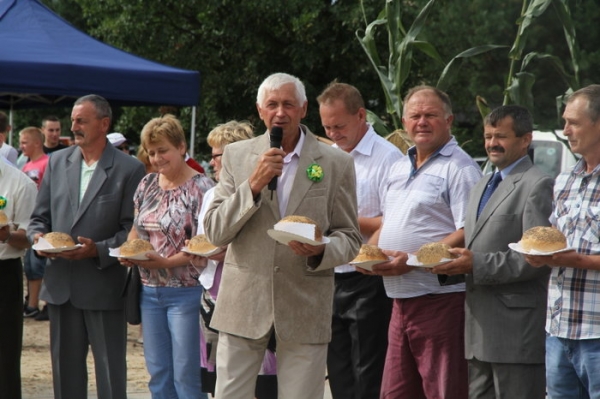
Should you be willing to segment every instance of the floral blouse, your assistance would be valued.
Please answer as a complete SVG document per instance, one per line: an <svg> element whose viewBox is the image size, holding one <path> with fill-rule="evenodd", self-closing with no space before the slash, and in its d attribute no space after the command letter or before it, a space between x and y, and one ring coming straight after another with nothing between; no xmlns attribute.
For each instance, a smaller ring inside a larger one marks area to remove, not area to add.
<svg viewBox="0 0 600 399"><path fill-rule="evenodd" d="M163 190L159 185L158 173L150 173L141 180L134 195L135 217L134 223L139 237L150 241L156 251L164 257L169 257L179 252L185 245L185 240L190 238L197 234L197 222L198 214L201 208L204 193L214 185L213 181L201 173L196 175L175 189L169 190ZM200 272L189 262L187 265L168 269L155 269L151 270L140 267L141 280L144 285L154 287L190 287L199 285L198 277Z"/></svg>

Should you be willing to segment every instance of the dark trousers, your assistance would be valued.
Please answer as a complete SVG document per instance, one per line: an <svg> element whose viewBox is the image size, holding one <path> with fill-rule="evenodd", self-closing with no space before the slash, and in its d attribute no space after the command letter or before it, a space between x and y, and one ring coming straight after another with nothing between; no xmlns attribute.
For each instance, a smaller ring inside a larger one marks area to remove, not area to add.
<svg viewBox="0 0 600 399"><path fill-rule="evenodd" d="M85 399L88 395L88 383L87 358L89 347L93 350L97 390L97 398L102 399L126 399L126 375L127 327L124 310L83 310L75 307L68 301L62 305L48 304L50 323L50 339L54 393L54 399Z"/></svg>
<svg viewBox="0 0 600 399"><path fill-rule="evenodd" d="M20 367L22 346L23 324L23 274L21 258L0 260L0 319L2 323L0 330L0 397L15 399L21 399L21 378Z"/></svg>
<svg viewBox="0 0 600 399"><path fill-rule="evenodd" d="M387 347L387 337L392 305L392 300L387 297L381 277L364 275L357 272L336 273L332 325L332 339L328 347L327 366L331 391L333 399L378 399L379 395Z"/></svg>

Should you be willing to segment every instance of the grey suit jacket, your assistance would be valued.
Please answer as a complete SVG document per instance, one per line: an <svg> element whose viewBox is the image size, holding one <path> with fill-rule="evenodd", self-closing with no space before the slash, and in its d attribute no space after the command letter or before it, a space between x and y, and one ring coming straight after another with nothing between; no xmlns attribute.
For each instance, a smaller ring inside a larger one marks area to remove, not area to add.
<svg viewBox="0 0 600 399"><path fill-rule="evenodd" d="M358 252L362 241L358 226L354 165L352 158L342 151L319 142L304 126L306 134L285 216L281 216L276 195L271 201L269 190L265 186L257 202L253 199L248 180L259 158L269 147L268 135L228 145L225 150L219 184L215 190L215 197L204 219L205 232L212 243L219 246L228 244L218 299L211 326L221 331L252 339L256 339L266 335L273 325L279 340L303 343L327 343L331 336L331 317L333 298L333 268L352 260ZM280 219L287 215L303 215L315 220L331 241L320 259L296 256L288 246L278 243L267 234ZM321 165L325 176L321 182L310 181L306 173L307 167L314 163Z"/></svg>
<svg viewBox="0 0 600 399"><path fill-rule="evenodd" d="M133 222L133 196L139 182L145 173L143 164L136 159L117 150L108 142L97 165L81 203L79 199L82 155L79 146L74 146L52 153L37 197L36 204L28 230L28 237L32 242L34 233L63 232L71 235L76 242L79 235L94 240L98 250L98 257L74 261L58 258L50 260L45 272L41 298L49 303L59 305L70 300L76 308L92 310L106 310L121 309L123 305L122 293L127 270L119 264L116 258L110 257L108 249L120 246L125 240Z"/></svg>
<svg viewBox="0 0 600 399"><path fill-rule="evenodd" d="M545 350L545 324L548 278L550 271L548 267L534 268L526 263L523 255L509 249L507 244L518 242L525 230L537 226L548 226L552 205L553 179L543 173L527 158L518 164L500 184L477 220L476 215L479 202L490 176L486 176L473 188L465 221L465 244L473 253L473 273L467 275L465 346L467 360L474 358L482 361L501 363L543 363Z"/></svg>

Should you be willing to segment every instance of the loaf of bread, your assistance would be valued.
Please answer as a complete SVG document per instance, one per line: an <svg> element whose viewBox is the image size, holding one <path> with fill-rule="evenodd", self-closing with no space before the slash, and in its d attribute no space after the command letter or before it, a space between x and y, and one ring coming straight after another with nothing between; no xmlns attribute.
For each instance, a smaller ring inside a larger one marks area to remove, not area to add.
<svg viewBox="0 0 600 399"><path fill-rule="evenodd" d="M538 226L529 229L525 231L520 242L521 247L526 251L536 250L542 252L551 252L563 249L567 247L566 237L560 231L553 227Z"/></svg>
<svg viewBox="0 0 600 399"><path fill-rule="evenodd" d="M315 231L313 239L316 241L321 241L323 236L322 230L319 227L315 221L307 217L303 216L294 215L290 215L283 218L280 222L289 223L300 223L311 224L315 226Z"/></svg>
<svg viewBox="0 0 600 399"><path fill-rule="evenodd" d="M434 242L426 244L420 247L416 254L418 261L423 264L432 264L440 262L443 259L452 259L457 257L448 251L451 247L446 244L439 242Z"/></svg>
<svg viewBox="0 0 600 399"><path fill-rule="evenodd" d="M57 232L51 232L44 235L43 238L51 244L55 248L70 247L75 246L75 243L71 236L65 233Z"/></svg>
<svg viewBox="0 0 600 399"><path fill-rule="evenodd" d="M133 256L137 255L142 254L149 251L153 251L154 249L152 245L149 241L141 239L132 239L134 240L129 240L122 244L120 248L120 254L123 256Z"/></svg>
<svg viewBox="0 0 600 399"><path fill-rule="evenodd" d="M195 236L189 241L187 246L190 251L197 253L207 253L218 248L209 242L204 234L200 234Z"/></svg>
<svg viewBox="0 0 600 399"><path fill-rule="evenodd" d="M387 261L388 257L383 253L381 249L374 245L363 244L360 249L359 253L356 257L351 263L356 263L376 260Z"/></svg>
<svg viewBox="0 0 600 399"><path fill-rule="evenodd" d="M4 211L0 210L0 225L5 225L9 223L8 217Z"/></svg>

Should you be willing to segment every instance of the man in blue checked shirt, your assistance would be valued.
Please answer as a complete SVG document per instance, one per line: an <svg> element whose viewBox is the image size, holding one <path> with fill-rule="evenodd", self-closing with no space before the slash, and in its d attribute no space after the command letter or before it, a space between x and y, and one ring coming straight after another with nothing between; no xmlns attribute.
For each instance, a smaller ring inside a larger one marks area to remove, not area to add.
<svg viewBox="0 0 600 399"><path fill-rule="evenodd" d="M546 368L548 397L565 399L574 398L600 398L600 180L600 85L590 85L573 93L569 98L563 116L565 123L564 132L574 153L580 154L582 158L570 172L564 172L557 177L554 189L554 208L550 222L567 237L567 245L575 251L557 253L550 256L526 256L527 261L534 266L548 265L552 267L548 296L546 352Z"/></svg>

